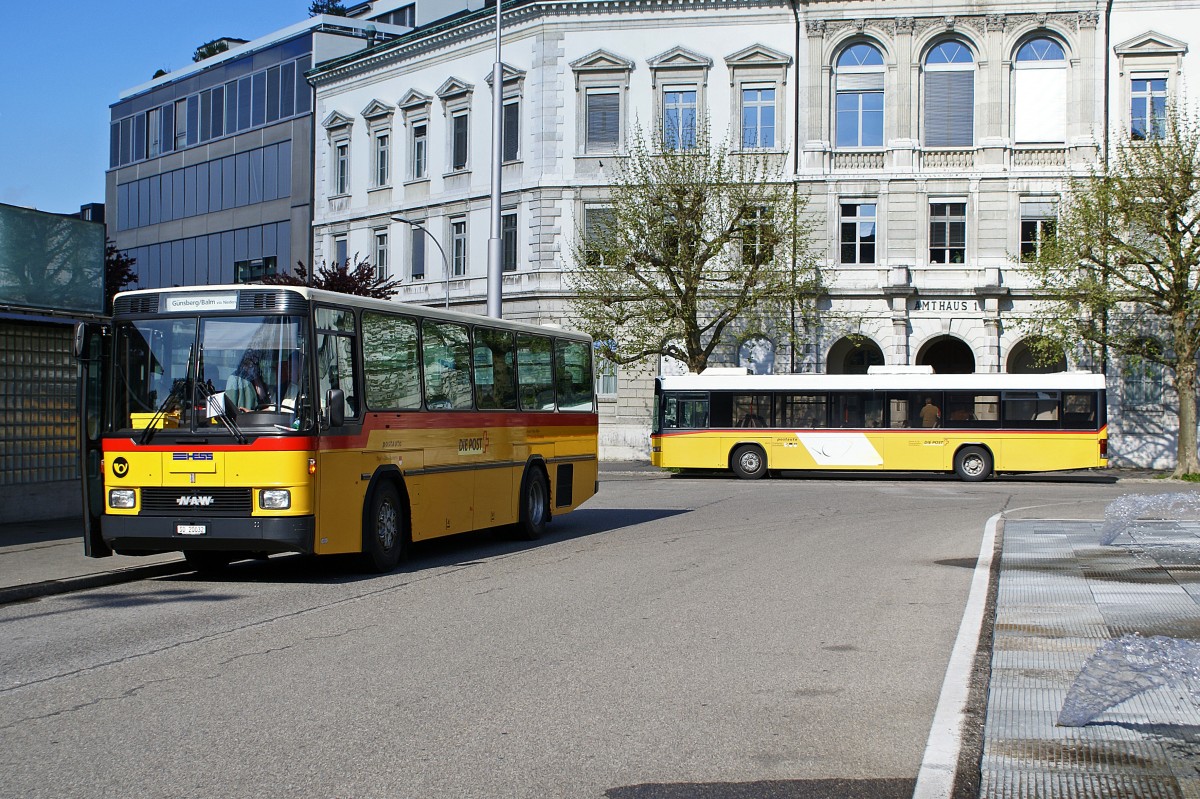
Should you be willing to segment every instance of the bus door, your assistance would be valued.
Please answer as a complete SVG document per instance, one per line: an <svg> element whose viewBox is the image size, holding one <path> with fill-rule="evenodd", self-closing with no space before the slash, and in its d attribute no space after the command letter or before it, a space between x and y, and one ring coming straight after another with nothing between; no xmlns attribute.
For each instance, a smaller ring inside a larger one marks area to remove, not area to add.
<svg viewBox="0 0 1200 799"><path fill-rule="evenodd" d="M315 310L316 323L315 350L320 433L318 440L318 455L315 553L321 554L361 552L363 504L372 469L363 458L364 443L361 439L363 405L357 391L358 382L355 356L355 324L353 311L320 307Z"/></svg>
<svg viewBox="0 0 1200 799"><path fill-rule="evenodd" d="M900 470L949 470L952 456L943 424L943 397L940 391L919 392L888 392L886 422L889 429L885 445L886 468Z"/></svg>
<svg viewBox="0 0 1200 799"><path fill-rule="evenodd" d="M78 398L78 441L83 513L85 556L98 558L114 554L102 537L104 501L102 438L106 376L110 341L108 325L92 322L80 322L75 327L74 351L79 365Z"/></svg>

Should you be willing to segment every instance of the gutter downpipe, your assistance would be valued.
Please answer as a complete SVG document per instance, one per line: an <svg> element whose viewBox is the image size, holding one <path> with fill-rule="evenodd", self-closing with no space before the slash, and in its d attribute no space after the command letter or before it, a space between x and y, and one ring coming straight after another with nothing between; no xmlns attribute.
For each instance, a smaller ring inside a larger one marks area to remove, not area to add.
<svg viewBox="0 0 1200 799"><path fill-rule="evenodd" d="M792 238L792 262L791 266L793 289L794 293L797 266L796 261L796 228L797 220L795 219L800 161L800 115L799 111L800 93L800 70L799 66L801 41L799 0L789 0L793 15L794 31L794 47L795 69L793 81L793 170L792 181L793 203ZM797 365L797 336L796 305L794 297L790 304L790 325L791 329L790 356L790 372L795 374Z"/></svg>

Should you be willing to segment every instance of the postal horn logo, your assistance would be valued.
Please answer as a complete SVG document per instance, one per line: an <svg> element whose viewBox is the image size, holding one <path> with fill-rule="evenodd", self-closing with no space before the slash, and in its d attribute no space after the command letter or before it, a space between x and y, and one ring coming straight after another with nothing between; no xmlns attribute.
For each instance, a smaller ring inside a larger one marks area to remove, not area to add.
<svg viewBox="0 0 1200 799"><path fill-rule="evenodd" d="M112 467L112 471L115 477L122 478L128 474L129 470L129 462L123 457L118 457L113 462Z"/></svg>

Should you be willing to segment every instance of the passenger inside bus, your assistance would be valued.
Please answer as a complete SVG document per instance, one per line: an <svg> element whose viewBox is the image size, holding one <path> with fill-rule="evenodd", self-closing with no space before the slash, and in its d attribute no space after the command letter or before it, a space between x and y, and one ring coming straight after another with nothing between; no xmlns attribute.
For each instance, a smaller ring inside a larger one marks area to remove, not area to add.
<svg viewBox="0 0 1200 799"><path fill-rule="evenodd" d="M259 353L253 350L246 350L237 368L227 379L225 393L240 411L253 411L267 402L268 392L260 370Z"/></svg>

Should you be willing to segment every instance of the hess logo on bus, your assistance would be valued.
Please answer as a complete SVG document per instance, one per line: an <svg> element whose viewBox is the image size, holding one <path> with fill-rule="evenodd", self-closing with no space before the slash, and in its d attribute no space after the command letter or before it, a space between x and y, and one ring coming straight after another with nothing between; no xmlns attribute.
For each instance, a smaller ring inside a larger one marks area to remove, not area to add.
<svg viewBox="0 0 1200 799"><path fill-rule="evenodd" d="M214 461L214 454L210 452L196 452L192 453L182 452L177 452L172 454L173 461Z"/></svg>

